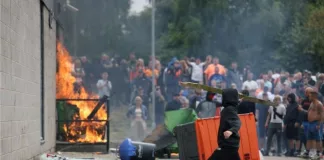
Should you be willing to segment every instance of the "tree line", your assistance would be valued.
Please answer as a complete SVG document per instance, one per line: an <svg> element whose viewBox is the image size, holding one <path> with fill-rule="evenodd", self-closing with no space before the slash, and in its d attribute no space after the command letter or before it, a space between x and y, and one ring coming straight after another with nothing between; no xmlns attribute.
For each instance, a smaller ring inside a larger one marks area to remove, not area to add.
<svg viewBox="0 0 324 160"><path fill-rule="evenodd" d="M319 0L196 0L156 0L156 55L166 62L175 56L181 58L187 56L202 56L211 55L218 56L223 64L228 65L232 60L236 61L242 66L249 64L258 72L275 68L283 68L291 72L300 69L307 69L318 72L324 72L324 66L322 62L324 58L324 1ZM79 10L76 17L77 35L78 43L77 47L78 55L85 55L89 57L99 57L101 53L117 54L126 58L130 52L135 52L138 57L149 58L151 51L151 8L147 7L141 13L134 15L129 15L130 0L96 0L96 2L84 0L78 0L73 3ZM73 49L73 25L72 16L67 16L61 20L64 27L65 43L68 48ZM70 15L66 9L66 15Z"/></svg>

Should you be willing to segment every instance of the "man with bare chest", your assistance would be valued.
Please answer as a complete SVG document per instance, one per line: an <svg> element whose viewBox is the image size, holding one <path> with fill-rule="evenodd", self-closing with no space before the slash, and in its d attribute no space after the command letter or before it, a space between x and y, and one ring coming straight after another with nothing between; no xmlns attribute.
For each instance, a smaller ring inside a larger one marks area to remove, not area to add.
<svg viewBox="0 0 324 160"><path fill-rule="evenodd" d="M307 149L303 157L308 158L309 158L309 153L310 149L314 149L317 150L317 154L312 158L317 159L319 159L322 147L320 141L321 143L322 133L322 129L323 115L323 107L322 103L318 100L318 94L316 91L312 91L311 93L310 91L310 99L311 103L309 108L308 111L304 110L302 111L307 112L308 127L305 131L307 142ZM301 105L298 109L302 110Z"/></svg>

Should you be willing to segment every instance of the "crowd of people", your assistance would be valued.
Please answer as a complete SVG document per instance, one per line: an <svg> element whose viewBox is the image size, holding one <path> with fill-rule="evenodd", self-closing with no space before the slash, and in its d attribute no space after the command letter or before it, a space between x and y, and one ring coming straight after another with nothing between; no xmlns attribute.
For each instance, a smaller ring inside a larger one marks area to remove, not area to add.
<svg viewBox="0 0 324 160"><path fill-rule="evenodd" d="M216 94L211 100L208 100L209 96L205 97L208 93L198 89L192 89L180 86L179 82L191 82L203 84L222 89L229 88L233 88L245 95L274 102L277 105L271 106L267 106L263 104L256 104L242 100L239 106L238 113L245 113L252 112L256 115L256 119L258 131L259 145L265 156L271 154L271 148L275 148L277 156L281 156L283 150L286 150L285 156L296 156L301 155L306 157L310 156L310 150L316 150L315 156L320 156L322 153L322 143L323 137L322 116L323 108L322 104L324 92L324 74L317 73L313 74L307 70L291 73L279 68L267 71L259 75L253 74L253 69L248 65L241 67L234 61L227 67L221 64L220 59L209 55L203 58L199 57L185 58L181 60L174 58L169 63L162 63L156 58L151 57L147 64L142 58L136 58L135 54L131 53L127 59L122 59L118 55L110 56L103 54L100 59L92 61L88 60L85 56L74 59L74 66L72 74L76 77L75 88L75 92L78 92L79 86L84 86L89 93L96 93L100 96L107 95L111 97L113 107L124 106L130 106L127 116L134 119L140 119L144 122L151 118L149 113L151 108L152 94L155 91L155 123L159 124L163 123L164 111L176 110L189 107L196 109L204 105L218 106L221 107L221 95ZM198 112L198 116L203 117L207 117L214 116L215 111L215 107L207 112ZM275 135L277 142L277 146L273 147L272 139ZM152 84L155 85L156 90L152 92ZM306 150L302 154L302 147Z"/></svg>

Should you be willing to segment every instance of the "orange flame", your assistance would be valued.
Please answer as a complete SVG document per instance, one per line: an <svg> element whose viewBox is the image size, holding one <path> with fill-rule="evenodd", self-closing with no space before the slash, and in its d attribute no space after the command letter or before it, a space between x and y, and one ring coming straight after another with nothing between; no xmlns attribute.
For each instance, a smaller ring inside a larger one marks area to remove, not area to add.
<svg viewBox="0 0 324 160"><path fill-rule="evenodd" d="M76 78L71 74L73 65L72 58L69 53L61 43L57 41L57 51L58 71L56 75L56 99L98 99L98 95L92 95L86 92L87 91L82 86L79 93L74 93L74 87L73 83L76 82ZM107 141L102 138L105 133L105 121L98 122L87 122L83 121L81 122L73 122L68 124L64 124L63 128L67 137L69 142L87 142L91 143L98 142L103 142ZM83 120L87 120L87 116L91 113L97 103L96 101L66 101L71 104L76 105L79 109L79 114L74 115L73 118L75 121L76 119ZM94 119L103 120L107 120L107 114L105 109L102 106L97 113ZM73 137L75 138L68 138Z"/></svg>

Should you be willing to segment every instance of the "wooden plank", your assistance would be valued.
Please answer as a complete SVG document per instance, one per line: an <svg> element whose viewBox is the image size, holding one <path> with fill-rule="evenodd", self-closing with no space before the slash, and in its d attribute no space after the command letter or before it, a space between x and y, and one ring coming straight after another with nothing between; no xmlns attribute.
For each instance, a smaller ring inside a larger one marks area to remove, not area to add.
<svg viewBox="0 0 324 160"><path fill-rule="evenodd" d="M203 89L203 90L216 93L221 94L223 90L219 88L215 88L205 85L195 83L187 82L180 82L180 85L184 87L187 87L197 89ZM239 98L244 100L247 101L262 104L270 106L276 106L273 102L260 99L243 95L244 94L239 93Z"/></svg>

